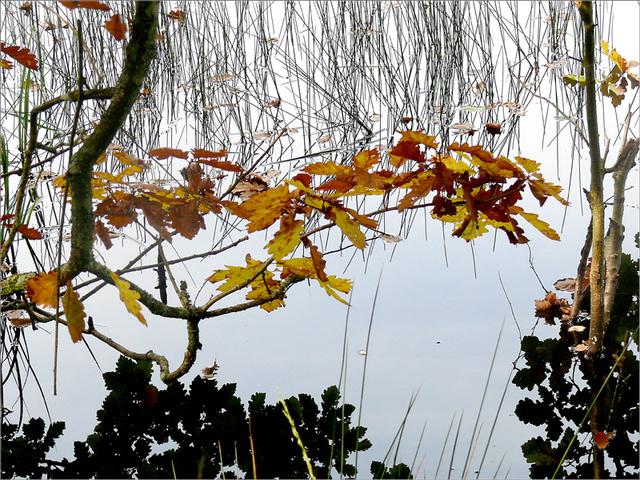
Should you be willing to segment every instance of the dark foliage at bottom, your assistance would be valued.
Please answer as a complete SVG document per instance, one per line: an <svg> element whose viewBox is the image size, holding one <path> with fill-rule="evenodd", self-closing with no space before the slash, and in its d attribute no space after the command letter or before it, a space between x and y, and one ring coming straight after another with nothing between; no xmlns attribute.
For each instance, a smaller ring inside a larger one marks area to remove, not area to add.
<svg viewBox="0 0 640 480"><path fill-rule="evenodd" d="M264 393L253 394L246 411L241 401L235 394L236 384L219 385L215 379L194 378L188 390L178 381L161 391L151 384L152 368L150 362L137 362L121 357L114 372L105 373L104 378L109 393L97 414L98 424L84 442L74 442L74 460L51 461L45 458L64 430L64 422L55 422L46 431L43 419L33 419L22 427L22 435L18 437L18 427L4 421L2 427L2 475L60 478L179 478L254 477L254 458L257 478L308 478L307 466L280 403L266 405ZM372 446L365 436L367 428L351 426L351 416L356 408L349 404L341 405L339 389L334 386L323 391L320 407L310 395L302 394L287 399L286 403L312 464L314 473L319 478L329 478L332 468L348 477L356 475L356 468L346 461L355 450L364 451ZM374 461L377 478L410 478L411 472L404 464L388 469ZM253 438L254 457L250 452Z"/></svg>

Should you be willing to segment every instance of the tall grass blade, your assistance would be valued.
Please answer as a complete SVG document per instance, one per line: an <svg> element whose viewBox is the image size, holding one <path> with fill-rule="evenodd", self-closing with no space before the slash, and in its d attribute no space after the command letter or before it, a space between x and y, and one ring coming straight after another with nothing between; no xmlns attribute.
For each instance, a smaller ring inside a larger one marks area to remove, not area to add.
<svg viewBox="0 0 640 480"><path fill-rule="evenodd" d="M303 457L307 466L308 472L312 479L316 479L311 462L306 449L298 432L293 419L291 416L285 401L278 390L279 397L279 401L283 407L284 414L290 424L293 434L296 439L299 446L300 446Z"/></svg>
<svg viewBox="0 0 640 480"><path fill-rule="evenodd" d="M418 453L420 449L425 431L426 430L427 420L425 420L418 443L411 466L410 471L415 472L414 468ZM422 460L419 466L418 467L418 471L422 463ZM426 452L425 455L426 457ZM423 459L424 461L424 456Z"/></svg>
<svg viewBox="0 0 640 480"><path fill-rule="evenodd" d="M434 477L434 479L437 479L438 474L444 454L448 440L453 424L455 420L456 413L455 412L453 416L448 429L443 446Z"/></svg>
<svg viewBox="0 0 640 480"><path fill-rule="evenodd" d="M499 334L494 351L483 393L480 406L479 408L474 427L471 437L471 441L465 461L464 465L464 469L465 475L469 468L469 464L471 459L471 455L477 428L480 419L488 388L497 353L501 337L506 319L506 316L503 320Z"/></svg>
<svg viewBox="0 0 640 480"><path fill-rule="evenodd" d="M493 422L481 461L477 472L476 479L478 479L484 462L497 421L500 412L506 395L506 393L511 381L512 375L515 369L512 369L509 375L498 406Z"/></svg>
<svg viewBox="0 0 640 480"><path fill-rule="evenodd" d="M365 348L364 362L360 396L358 419L356 428L357 428L356 444L355 467L357 472L358 462L358 447L360 435L360 430L364 392L367 362L369 354L370 337L372 328L372 324L379 291L384 264L381 268L373 301Z"/></svg>
<svg viewBox="0 0 640 480"><path fill-rule="evenodd" d="M249 426L250 443L251 451L252 465L253 479L257 479L256 461L255 456L255 451L254 442L252 434L251 421L251 416L249 412L248 424Z"/></svg>
<svg viewBox="0 0 640 480"><path fill-rule="evenodd" d="M462 421L464 413L464 409L462 411L453 445L451 456L449 469L447 478L450 479L453 468L453 464L458 440Z"/></svg>

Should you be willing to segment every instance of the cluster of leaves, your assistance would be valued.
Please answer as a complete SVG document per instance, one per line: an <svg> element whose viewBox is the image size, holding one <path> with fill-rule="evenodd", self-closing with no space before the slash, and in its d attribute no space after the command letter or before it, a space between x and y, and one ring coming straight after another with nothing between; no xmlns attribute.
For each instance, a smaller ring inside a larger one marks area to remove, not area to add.
<svg viewBox="0 0 640 480"><path fill-rule="evenodd" d="M640 81L637 75L631 72L630 69L638 66L638 62L634 61L629 61L622 57L614 48L610 53L608 43L601 39L601 47L604 53L613 61L614 65L611 71L605 78L600 81L600 90L603 95L611 98L612 104L616 107L620 105L625 96L628 84L633 88L638 88ZM564 75L563 80L566 85L579 85L582 87L586 86L586 80L584 76L572 75Z"/></svg>
<svg viewBox="0 0 640 480"><path fill-rule="evenodd" d="M2 476L6 478L21 477L43 478L49 474L54 467L55 462L51 461L46 458L49 451L54 447L55 443L63 433L65 426L64 422L53 422L45 431L45 421L40 418L33 418L22 427L22 435L18 436L18 425L3 422L6 417L3 412L1 452L2 462Z"/></svg>
<svg viewBox="0 0 640 480"><path fill-rule="evenodd" d="M336 225L355 248L364 249L367 243L364 231L369 230L381 234L375 216L386 211L430 207L433 218L454 224L453 235L469 241L488 231L488 225L504 231L513 244L529 242L516 217L522 217L550 239L559 240L558 234L546 223L517 205L526 186L542 206L550 196L565 204L560 195L561 188L544 180L535 161L520 157L512 161L503 156L497 156L477 145L455 143L441 150L433 137L417 131L404 131L399 142L383 155L378 149L362 151L354 155L350 163L340 164L331 161L311 163L295 176L275 186L270 186L267 180L237 164L223 159L229 152L194 149L189 152L172 148L161 148L150 151L149 155L158 161L171 157L187 160L189 164L181 171L185 183L174 187L165 187L133 180L133 176L143 174L148 166L146 162L132 155L117 151L111 153L123 166L119 173L94 171L92 178L96 235L107 248L111 247L110 233L138 222L141 214L163 240L170 242L176 234L190 239L206 228L205 217L208 213L220 214L224 211L245 222L248 233L265 230L279 222L279 227L264 247L271 256L266 262L247 258L246 265L219 269L207 279L218 286L219 298L237 290L249 288L246 300L260 300L278 289L293 275L316 280L329 295L343 302L351 287L351 282L326 274L323 254L310 238L314 232ZM397 206L364 214L346 206L345 201L352 198L395 194L400 198ZM52 294L56 292L52 274L44 274L29 283L29 297L37 304L55 306ZM144 322L137 303L127 288L117 285L130 311ZM219 193L221 180L228 174L236 175L235 180L223 194ZM269 312L285 304L281 298L260 304ZM301 245L308 251L308 257L291 257ZM64 176L54 179L54 185L63 190L66 180ZM78 319L72 337L78 339L83 323ZM327 224L313 229L319 216L327 220ZM46 294L38 293L46 286Z"/></svg>
<svg viewBox="0 0 640 480"><path fill-rule="evenodd" d="M97 415L99 424L85 442L74 442L74 460L55 462L44 459L64 428L63 422L56 422L44 436L44 423L41 419L33 420L23 427L23 436L16 438L17 426L3 425L3 450L2 475L47 475L52 478L132 478L213 478L238 473L223 469L234 467L246 475L256 474L261 478L305 478L309 473L280 404L266 405L264 393L253 394L247 411L235 393L235 384L218 385L215 379L195 378L187 391L180 382L174 382L167 389L159 390L150 383L152 370L150 362L137 362L121 357L114 372L107 372L104 377L109 393ZM325 389L320 408L310 395L303 394L287 399L286 403L312 464L315 474L320 478L330 478L332 467L347 476L355 476L357 470L346 460L356 450L365 451L372 445L365 437L366 428L350 426L355 407L349 404L340 405L340 394L336 386ZM375 472L389 473L380 462L375 462ZM166 448L167 442L175 442L176 448ZM391 471L398 473L402 467L396 465Z"/></svg>
<svg viewBox="0 0 640 480"><path fill-rule="evenodd" d="M515 413L522 422L545 427L546 437L537 436L522 444L523 455L531 465L530 472L532 478L551 478L576 432L591 440L609 456L615 466L612 476L619 478L637 478L640 471L638 442L631 439L638 432L639 396L639 365L636 355L628 350L619 358L630 332L638 331L638 260L632 260L628 254L623 254L618 290L611 321L605 339L601 367L608 372L618 360L615 372L603 391L604 431L592 434L587 424L578 432L592 399L592 389L598 390L602 385L592 381L595 377L584 349L575 348L584 343L584 337L588 337L588 318L583 319L587 327L561 322L558 337L542 340L533 335L524 337L521 346L527 365L514 375L513 383L523 390L535 391L539 399L524 398L518 402ZM562 477L589 478L593 477L593 468L587 459L591 450L591 444L584 445L574 441L558 475ZM583 305L589 306L589 298L583 298ZM558 308L557 316L562 318L563 314Z"/></svg>
<svg viewBox="0 0 640 480"><path fill-rule="evenodd" d="M27 296L36 304L45 307L57 308L60 300L66 317L67 325L72 341L76 342L82 339L82 332L86 329L85 321L86 313L79 295L74 289L72 282L67 282L65 292L60 292L58 286L59 281L58 272L52 271L45 274L41 274L30 279L26 283ZM147 325L146 321L141 312L142 307L139 302L140 294L130 288L130 283L121 278L114 272L109 273L119 291L120 297L129 312L136 316L141 323Z"/></svg>

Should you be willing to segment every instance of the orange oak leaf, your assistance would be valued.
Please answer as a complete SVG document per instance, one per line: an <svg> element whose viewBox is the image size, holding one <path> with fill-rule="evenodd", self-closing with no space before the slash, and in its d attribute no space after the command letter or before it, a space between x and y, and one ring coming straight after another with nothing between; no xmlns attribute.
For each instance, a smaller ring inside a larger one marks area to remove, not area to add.
<svg viewBox="0 0 640 480"><path fill-rule="evenodd" d="M184 159L188 159L188 153L182 150L166 147L155 149L148 152L150 156L155 157L160 160L165 159L171 156Z"/></svg>
<svg viewBox="0 0 640 480"><path fill-rule="evenodd" d="M120 298L125 304L128 311L138 318L138 319L143 325L147 326L147 323L141 312L141 306L137 299L141 298L139 293L130 289L130 283L122 279L116 274L110 271L110 275L119 291Z"/></svg>
<svg viewBox="0 0 640 480"><path fill-rule="evenodd" d="M137 213L133 207L134 199L133 195L129 194L122 194L117 197L114 195L104 200L96 206L95 213L96 216L104 216L112 226L119 229L131 224L137 217Z"/></svg>
<svg viewBox="0 0 640 480"><path fill-rule="evenodd" d="M16 46L8 46L3 41L0 45L0 51L6 54L11 57L19 63L29 69L38 71L38 63L35 55L31 53L29 49Z"/></svg>
<svg viewBox="0 0 640 480"><path fill-rule="evenodd" d="M397 168L401 167L407 160L413 160L420 163L425 162L426 158L425 154L420 149L417 143L412 141L403 141L401 140L387 152L390 158L390 163Z"/></svg>
<svg viewBox="0 0 640 480"><path fill-rule="evenodd" d="M117 41L121 41L125 38L125 34L127 30L127 24L123 23L119 14L114 14L103 26Z"/></svg>
<svg viewBox="0 0 640 480"><path fill-rule="evenodd" d="M200 163L214 167L222 170L234 172L243 172L244 168L239 165L233 163L228 161L220 161L213 159L208 160L196 160Z"/></svg>
<svg viewBox="0 0 640 480"><path fill-rule="evenodd" d="M285 279L290 275L295 274L310 278L315 278L317 277L312 259L308 258L293 258L291 259L282 260L277 263L282 267L281 278Z"/></svg>
<svg viewBox="0 0 640 480"><path fill-rule="evenodd" d="M193 239L200 230L206 229L204 218L198 208L198 201L195 199L191 199L170 209L168 219L171 223L172 226L179 234L188 239Z"/></svg>
<svg viewBox="0 0 640 480"><path fill-rule="evenodd" d="M86 315L85 314L84 307L77 292L74 291L70 281L67 284L67 289L62 301L64 311L67 318L67 325L71 338L74 343L82 339L82 333L85 327L84 319Z"/></svg>
<svg viewBox="0 0 640 480"><path fill-rule="evenodd" d="M98 1L93 1L89 0L85 1L79 0L81 1L59 1L62 5L71 10L78 8L95 9L93 10L109 11L111 7Z"/></svg>
<svg viewBox="0 0 640 480"><path fill-rule="evenodd" d="M300 173L296 175L292 178L293 183L294 182L299 182L304 187L307 189L310 189L312 184L312 177L309 175L305 173Z"/></svg>
<svg viewBox="0 0 640 480"><path fill-rule="evenodd" d="M7 69L9 70L13 68L13 64L11 61L4 59L0 59L0 66L5 69Z"/></svg>
<svg viewBox="0 0 640 480"><path fill-rule="evenodd" d="M172 243L172 235L167 229L168 225L166 217L166 213L163 207L162 203L150 200L150 195L146 194L136 198L135 203L138 208L141 208L147 221L160 235L164 239L170 243Z"/></svg>
<svg viewBox="0 0 640 480"><path fill-rule="evenodd" d="M30 279L26 282L27 291L27 295L30 300L35 303L42 306L56 308L57 304L58 290L57 271L52 271L48 273L42 273L37 276Z"/></svg>
<svg viewBox="0 0 640 480"><path fill-rule="evenodd" d="M316 190L321 191L325 191L334 190L338 193L345 193L352 189L356 185L355 182L332 179L317 187Z"/></svg>
<svg viewBox="0 0 640 480"><path fill-rule="evenodd" d="M41 239L43 238L41 234L37 229L31 228L23 224L18 229L18 230L22 235L24 237L28 239L33 240Z"/></svg>

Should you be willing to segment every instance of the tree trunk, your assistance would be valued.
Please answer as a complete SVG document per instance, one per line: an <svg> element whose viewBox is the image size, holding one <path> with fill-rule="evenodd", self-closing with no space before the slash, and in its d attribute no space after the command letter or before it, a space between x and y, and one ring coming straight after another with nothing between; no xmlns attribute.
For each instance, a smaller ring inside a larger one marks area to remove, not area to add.
<svg viewBox="0 0 640 480"><path fill-rule="evenodd" d="M589 144L591 179L590 202L592 217L592 259L590 275L591 301L591 316L588 352L590 359L590 382L591 398L593 402L601 384L600 365L599 357L602 347L604 332L604 215L603 180L604 171L600 154L597 111L595 68L595 28L592 1L581 1L578 6L584 27L584 43L583 64L586 82L586 114ZM593 478L602 478L604 470L604 452L593 445ZM602 414L600 401L596 401L590 413L590 425L593 436L602 429L601 422Z"/></svg>

